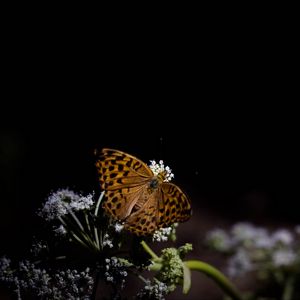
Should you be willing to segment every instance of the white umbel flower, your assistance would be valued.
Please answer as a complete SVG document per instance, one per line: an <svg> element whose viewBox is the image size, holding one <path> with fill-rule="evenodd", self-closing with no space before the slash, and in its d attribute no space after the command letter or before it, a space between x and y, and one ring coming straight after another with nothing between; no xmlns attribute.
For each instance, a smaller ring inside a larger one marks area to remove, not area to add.
<svg viewBox="0 0 300 300"><path fill-rule="evenodd" d="M286 229L278 229L272 236L272 240L273 238L274 243L281 243L281 244L289 246L293 241L294 239L292 233Z"/></svg>
<svg viewBox="0 0 300 300"><path fill-rule="evenodd" d="M161 228L155 231L152 238L153 241L161 242L163 241L167 241L169 237L172 232L173 227L167 227L165 228Z"/></svg>
<svg viewBox="0 0 300 300"><path fill-rule="evenodd" d="M86 196L79 195L70 190L66 189L62 189L51 194L46 201L42 209L37 213L42 217L44 217L47 221L59 218L67 214L71 211L76 211L89 209L94 203L93 194L90 194Z"/></svg>
<svg viewBox="0 0 300 300"><path fill-rule="evenodd" d="M155 176L156 176L159 174L164 173L164 182L168 182L172 180L173 177L174 179L174 175L169 167L164 165L164 163L161 159L158 164L155 160L151 160L149 166Z"/></svg>
<svg viewBox="0 0 300 300"><path fill-rule="evenodd" d="M114 226L115 231L117 232L121 232L123 230L124 226L124 224L119 223L115 223Z"/></svg>
<svg viewBox="0 0 300 300"><path fill-rule="evenodd" d="M104 247L107 246L110 248L113 248L113 243L111 239L110 238L109 234L105 234L103 238L103 240L102 244Z"/></svg>
<svg viewBox="0 0 300 300"><path fill-rule="evenodd" d="M293 251L289 249L281 249L283 250L278 250L273 253L272 260L275 266L279 266L277 267L283 266L287 266L291 265L296 261L297 257L296 253Z"/></svg>

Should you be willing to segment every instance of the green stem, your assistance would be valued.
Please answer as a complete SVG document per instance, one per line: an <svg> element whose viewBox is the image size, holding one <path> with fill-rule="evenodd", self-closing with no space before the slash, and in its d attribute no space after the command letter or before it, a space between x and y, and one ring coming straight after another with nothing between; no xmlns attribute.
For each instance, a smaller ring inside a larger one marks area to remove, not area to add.
<svg viewBox="0 0 300 300"><path fill-rule="evenodd" d="M144 249L152 258L152 259L156 260L160 259L159 258L152 250L145 242L146 241L142 241L141 244Z"/></svg>
<svg viewBox="0 0 300 300"><path fill-rule="evenodd" d="M58 256L54 259L57 260L67 259L66 258L66 256Z"/></svg>
<svg viewBox="0 0 300 300"><path fill-rule="evenodd" d="M95 242L96 246L100 251L100 246L102 251L102 234L96 226L94 226L94 230ZM94 214L97 218L98 215L98 211L99 211L100 204L104 196L104 190L100 195L98 200L96 206Z"/></svg>
<svg viewBox="0 0 300 300"><path fill-rule="evenodd" d="M100 250L100 246L98 232L98 230L95 226L94 228L95 242L97 248Z"/></svg>
<svg viewBox="0 0 300 300"><path fill-rule="evenodd" d="M104 190L100 195L96 205L95 211L94 215L97 216L98 214L99 207L101 202L104 195Z"/></svg>
<svg viewBox="0 0 300 300"><path fill-rule="evenodd" d="M146 285L147 281L143 276L139 275L138 274L138 278L140 278Z"/></svg>
<svg viewBox="0 0 300 300"><path fill-rule="evenodd" d="M232 299L237 300L242 300L242 298L239 294L236 289L230 281L218 270L212 266L206 263L196 260L188 260L190 261L185 261L184 263L189 269L198 271L203 273L214 280Z"/></svg>
<svg viewBox="0 0 300 300"><path fill-rule="evenodd" d="M78 241L81 245L88 248L89 249L90 249L89 245L88 245L79 238L74 232L70 231L70 233L73 237L74 239Z"/></svg>
<svg viewBox="0 0 300 300"><path fill-rule="evenodd" d="M92 237L89 236L92 235L92 232L88 216L86 213L84 213L85 219L88 229L89 235L88 234L88 239L92 242L93 246L97 248L99 251L100 249L98 236L95 233L95 240L92 240ZM94 230L94 234L96 230L97 230L95 226L93 226Z"/></svg>
<svg viewBox="0 0 300 300"><path fill-rule="evenodd" d="M292 276L288 278L285 284L283 293L282 300L291 300L293 295L294 289L294 277Z"/></svg>
<svg viewBox="0 0 300 300"><path fill-rule="evenodd" d="M162 263L153 263L149 266L149 270L152 271L156 272L160 271L162 267Z"/></svg>
<svg viewBox="0 0 300 300"><path fill-rule="evenodd" d="M81 230L83 233L84 231L84 229L81 223L74 213L73 213L71 209L68 210L68 211L75 221Z"/></svg>
<svg viewBox="0 0 300 300"><path fill-rule="evenodd" d="M80 231L81 235L84 239L85 241L78 237L73 230L67 229L68 227L66 223L63 219L62 217L58 217L58 218L62 224L63 224L65 228L73 237L78 242L83 246L89 248L91 247L89 246L95 247L95 245L88 237L84 232L85 231ZM90 246L88 245L89 243L90 245Z"/></svg>
<svg viewBox="0 0 300 300"><path fill-rule="evenodd" d="M89 232L91 232L91 228L90 225L87 213L84 213L85 219Z"/></svg>

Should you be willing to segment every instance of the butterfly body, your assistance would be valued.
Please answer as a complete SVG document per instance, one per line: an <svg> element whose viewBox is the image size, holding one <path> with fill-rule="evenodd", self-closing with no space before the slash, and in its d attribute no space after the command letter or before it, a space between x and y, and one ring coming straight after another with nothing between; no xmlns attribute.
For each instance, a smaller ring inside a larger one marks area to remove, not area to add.
<svg viewBox="0 0 300 300"><path fill-rule="evenodd" d="M150 192L154 192L152 191L154 190L159 186L159 182L157 178L153 178L150 182L149 184L149 188Z"/></svg>
<svg viewBox="0 0 300 300"><path fill-rule="evenodd" d="M167 172L163 170L155 175L150 167L136 157L121 151L112 149L103 149L99 154L96 164L99 176L101 188L106 191L106 198L103 203L103 207L106 213L115 219L123 222L126 229L138 235L142 235L153 234L156 229L169 226L173 223L186 221L190 217L191 211L190 203L186 195L175 185L166 181L167 177Z"/></svg>

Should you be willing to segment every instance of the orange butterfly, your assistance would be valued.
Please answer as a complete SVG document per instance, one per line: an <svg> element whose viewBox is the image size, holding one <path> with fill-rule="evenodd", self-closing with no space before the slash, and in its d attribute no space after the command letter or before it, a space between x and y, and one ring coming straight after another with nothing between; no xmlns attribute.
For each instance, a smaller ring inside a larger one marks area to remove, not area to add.
<svg viewBox="0 0 300 300"><path fill-rule="evenodd" d="M96 152L99 156L96 165L99 175L101 187L106 193L106 198L103 203L103 207L106 213L115 219L124 222L124 228L138 235L143 235L152 234L158 229L169 226L174 223L179 222L183 222L189 219L191 215L191 204L187 197L177 185L167 182L173 175L168 167L164 167L161 160L160 165L153 162L150 167L136 157L118 150L110 149L103 149L100 153Z"/></svg>

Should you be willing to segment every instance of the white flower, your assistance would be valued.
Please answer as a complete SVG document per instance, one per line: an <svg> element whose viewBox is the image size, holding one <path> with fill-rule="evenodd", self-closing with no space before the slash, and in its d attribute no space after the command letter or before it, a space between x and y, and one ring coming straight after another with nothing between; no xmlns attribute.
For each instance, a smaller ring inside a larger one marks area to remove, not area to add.
<svg viewBox="0 0 300 300"><path fill-rule="evenodd" d="M103 238L103 240L102 245L104 246L108 246L109 248L113 248L113 244L111 239L110 241L110 238L108 234L105 234Z"/></svg>
<svg viewBox="0 0 300 300"><path fill-rule="evenodd" d="M254 246L258 248L265 249L272 249L274 245L274 240L266 233L267 234L262 234L257 236L257 237L254 241Z"/></svg>
<svg viewBox="0 0 300 300"><path fill-rule="evenodd" d="M114 228L116 232L121 232L123 230L124 226L124 225L119 223L115 223Z"/></svg>
<svg viewBox="0 0 300 300"><path fill-rule="evenodd" d="M54 229L54 231L57 235L64 236L67 232L64 226L62 225L61 224L58 228Z"/></svg>
<svg viewBox="0 0 300 300"><path fill-rule="evenodd" d="M143 299L146 297L150 299L164 300L165 299L165 295L168 294L169 290L168 286L164 283L157 280L155 280L155 283L151 283L149 279L148 281L147 279L145 287L137 294L137 299Z"/></svg>
<svg viewBox="0 0 300 300"><path fill-rule="evenodd" d="M275 245L276 243L280 243L284 245L290 245L293 241L293 237L292 233L285 229L278 229L272 236L272 240L274 241Z"/></svg>
<svg viewBox="0 0 300 300"><path fill-rule="evenodd" d="M43 207L37 214L43 217L48 221L59 218L67 214L71 211L76 211L88 209L94 204L93 195L94 194L90 194L86 196L79 195L70 190L66 189L61 189L56 192L51 194L48 198Z"/></svg>
<svg viewBox="0 0 300 300"><path fill-rule="evenodd" d="M6 271L9 268L11 261L8 257L7 259L4 255L4 257L1 257L0 260L0 272Z"/></svg>
<svg viewBox="0 0 300 300"><path fill-rule="evenodd" d="M158 161L160 162L158 163L157 164L155 160L151 160L153 161L150 161L150 165L149 166L155 176L156 176L159 174L163 174L164 178L164 182L168 182L172 180L173 177L174 179L174 175L171 170L168 166L164 166L164 164L162 160Z"/></svg>
<svg viewBox="0 0 300 300"><path fill-rule="evenodd" d="M161 228L155 231L152 237L152 240L155 241L159 242L163 241L167 241L169 236L171 233L173 229L172 227L167 227L165 228Z"/></svg>
<svg viewBox="0 0 300 300"><path fill-rule="evenodd" d="M31 253L36 256L38 255L44 250L48 248L45 242L41 241L34 241L30 250Z"/></svg>
<svg viewBox="0 0 300 300"><path fill-rule="evenodd" d="M242 222L234 225L231 230L232 233L235 240L236 239L238 241L243 241L252 239L256 239L255 238L257 234L257 228L256 228L251 224L246 222Z"/></svg>
<svg viewBox="0 0 300 300"><path fill-rule="evenodd" d="M11 270L11 261L10 259L5 257L1 257L0 260L0 282L13 283L15 280L13 272Z"/></svg>
<svg viewBox="0 0 300 300"><path fill-rule="evenodd" d="M0 281L8 283L14 290L18 299L22 299L23 293L32 295L34 299L68 299L72 300L85 299L89 299L92 293L94 282L93 278L89 274L90 270L87 267L85 271L79 272L75 270L58 271L57 273L49 272L44 269L39 268L33 263L27 260L21 261L18 268L10 269L10 260L5 258L0 258Z"/></svg>
<svg viewBox="0 0 300 300"><path fill-rule="evenodd" d="M227 251L231 248L232 244L230 239L228 235L225 231L225 230L217 228L217 229L212 230L207 234L206 239L207 243L217 250L222 251Z"/></svg>
<svg viewBox="0 0 300 300"><path fill-rule="evenodd" d="M63 190L59 190L56 192L51 194L48 198L44 206L39 212L38 214L46 219L47 221L50 220L58 218L68 213L67 208L65 201L70 202L71 202L71 198L72 199L79 197L78 195L71 191L66 189L61 189Z"/></svg>
<svg viewBox="0 0 300 300"><path fill-rule="evenodd" d="M94 194L90 194L86 196L82 196L82 194L79 199L76 199L76 201L71 201L70 206L70 208L75 210L76 211L88 209L94 204L93 195Z"/></svg>
<svg viewBox="0 0 300 300"><path fill-rule="evenodd" d="M297 257L296 253L289 249L281 249L283 250L278 250L273 253L272 260L275 266L287 266L291 265L296 261Z"/></svg>
<svg viewBox="0 0 300 300"><path fill-rule="evenodd" d="M111 282L116 284L120 284L121 290L124 286L125 280L125 278L128 274L125 268L124 264L115 257L110 257L112 258L106 258L105 261L106 265L105 266L106 271L104 274L107 282Z"/></svg>
<svg viewBox="0 0 300 300"><path fill-rule="evenodd" d="M229 276L234 277L241 275L245 273L254 269L254 267L248 254L244 249L239 249L235 255L230 258L228 266L228 272Z"/></svg>

